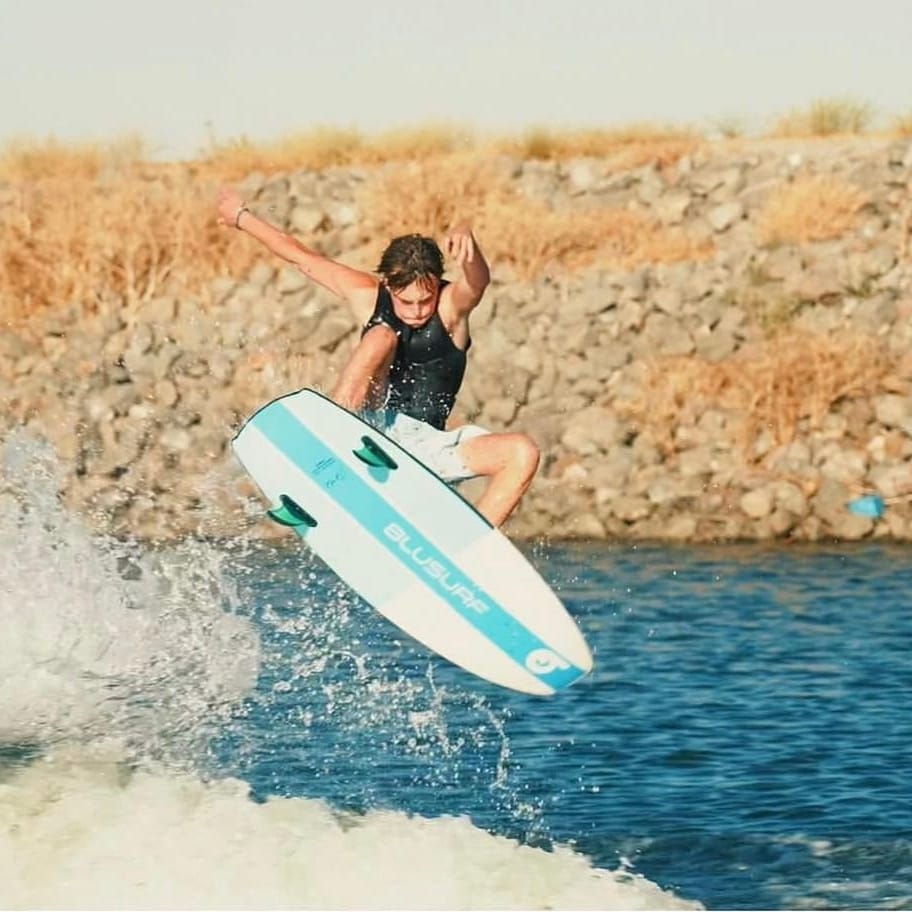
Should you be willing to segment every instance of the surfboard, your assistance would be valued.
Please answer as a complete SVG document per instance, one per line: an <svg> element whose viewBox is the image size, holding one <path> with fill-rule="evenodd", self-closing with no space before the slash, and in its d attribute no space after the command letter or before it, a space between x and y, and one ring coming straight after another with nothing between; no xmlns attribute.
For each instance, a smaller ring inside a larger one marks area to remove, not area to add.
<svg viewBox="0 0 912 912"><path fill-rule="evenodd" d="M232 440L232 451L269 503L268 516L293 530L338 576L387 619L434 652L483 679L520 692L549 696L591 671L593 658L581 631L555 593L517 547L450 486L385 434L313 389L306 388L275 399L253 413Z"/></svg>

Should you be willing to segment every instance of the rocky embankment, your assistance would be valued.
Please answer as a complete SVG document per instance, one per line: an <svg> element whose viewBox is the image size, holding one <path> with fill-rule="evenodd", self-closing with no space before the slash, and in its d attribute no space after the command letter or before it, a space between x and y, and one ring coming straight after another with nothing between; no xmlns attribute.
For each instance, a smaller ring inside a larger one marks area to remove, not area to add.
<svg viewBox="0 0 912 912"><path fill-rule="evenodd" d="M912 539L912 509L900 498L877 520L855 515L845 504L866 490L890 497L912 492L912 262L909 249L912 141L866 139L799 143L782 141L701 150L665 169L652 165L618 173L599 160L511 163L517 189L556 207L607 206L641 212L706 242L709 255L700 261L646 265L629 272L598 269L521 281L495 262L493 283L473 323L474 346L457 416L498 430L522 429L539 441L543 455L541 472L508 530L515 536L660 539L690 541L888 537ZM1 421L50 440L60 459L64 498L102 530L154 539L186 535L276 534L261 518L262 505L231 458L227 443L240 422L262 402L301 386L329 387L358 334L346 309L287 267L260 265L247 276L222 277L195 300L167 295L129 305L111 300L86 317L83 307L60 308L35 331L6 332L0 339ZM342 258L358 238L359 209L355 192L363 170L248 179L247 196L255 209ZM860 190L865 201L851 227L836 239L790 243L758 242L758 223L775 191L807 175L830 175ZM739 372L796 344L805 346L804 403L764 395L764 373L753 398L725 398ZM814 387L850 361L875 376L825 390Z"/></svg>

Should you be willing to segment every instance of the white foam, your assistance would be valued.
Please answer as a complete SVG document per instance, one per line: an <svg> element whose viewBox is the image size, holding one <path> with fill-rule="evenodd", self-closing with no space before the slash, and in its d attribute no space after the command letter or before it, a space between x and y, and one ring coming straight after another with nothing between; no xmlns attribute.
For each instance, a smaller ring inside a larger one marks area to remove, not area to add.
<svg viewBox="0 0 912 912"><path fill-rule="evenodd" d="M163 553L95 536L59 503L53 455L34 442L19 436L10 439L0 453L0 711L0 743L45 743L64 738L90 739L101 736L143 740L146 744L167 727L173 748L182 750L173 737L175 728L196 729L195 738L204 736L196 722L217 707L237 700L253 686L259 665L257 637L248 621L228 612L233 591L221 572L222 555L203 544L187 544Z"/></svg>
<svg viewBox="0 0 912 912"><path fill-rule="evenodd" d="M0 842L0 906L7 908L147 908L495 909L534 908L615 909L700 908L631 873L594 868L586 858L565 848L548 853L478 829L465 818L425 819L388 811L341 816L320 800L276 797L261 805L249 799L246 786L235 779L206 783L190 776L163 776L141 771L128 772L111 762L60 757L36 762L0 785L0 832L8 833L5 852Z"/></svg>

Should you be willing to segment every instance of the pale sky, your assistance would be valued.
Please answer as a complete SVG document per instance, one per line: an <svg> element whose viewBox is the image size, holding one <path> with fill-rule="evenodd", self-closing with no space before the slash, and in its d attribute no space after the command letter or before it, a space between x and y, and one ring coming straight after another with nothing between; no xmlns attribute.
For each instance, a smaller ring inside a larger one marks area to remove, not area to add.
<svg viewBox="0 0 912 912"><path fill-rule="evenodd" d="M193 155L212 132L219 141L243 135L262 141L321 126L357 127L367 132L431 123L454 123L487 132L514 133L533 126L609 127L647 121L709 128L724 118L738 117L748 129L765 129L778 116L821 98L846 97L869 102L883 121L912 112L912 0L452 0L324 0L0 0L0 144L17 137L102 141L138 132L159 157Z"/></svg>

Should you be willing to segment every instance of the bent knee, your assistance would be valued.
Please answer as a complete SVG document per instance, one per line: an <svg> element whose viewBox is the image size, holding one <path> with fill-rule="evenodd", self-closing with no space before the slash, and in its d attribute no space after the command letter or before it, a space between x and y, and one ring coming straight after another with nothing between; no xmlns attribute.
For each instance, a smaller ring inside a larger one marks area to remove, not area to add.
<svg viewBox="0 0 912 912"><path fill-rule="evenodd" d="M536 472L540 461L540 449L533 439L525 433L515 434L512 442L512 461L515 468L521 471L524 475L531 476Z"/></svg>

